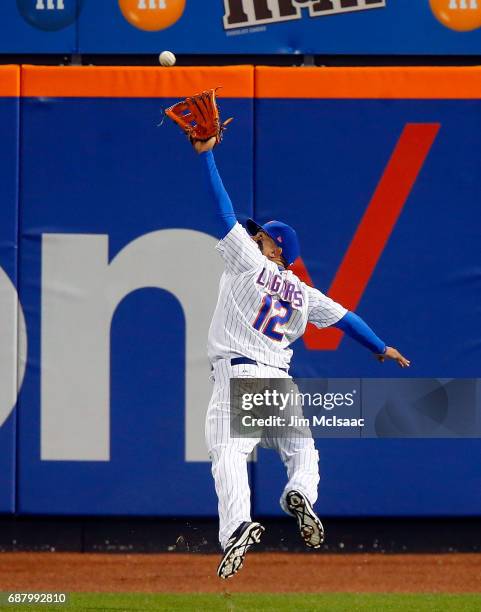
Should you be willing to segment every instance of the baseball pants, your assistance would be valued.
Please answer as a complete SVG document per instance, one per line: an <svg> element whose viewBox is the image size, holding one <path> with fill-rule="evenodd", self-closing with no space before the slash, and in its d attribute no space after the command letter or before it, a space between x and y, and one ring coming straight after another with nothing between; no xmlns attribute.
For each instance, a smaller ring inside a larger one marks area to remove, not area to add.
<svg viewBox="0 0 481 612"><path fill-rule="evenodd" d="M251 521L250 502L250 490L248 478L247 460L257 445L277 450L286 468L288 481L281 495L280 504L283 510L288 513L285 503L285 496L291 490L297 490L303 493L313 505L317 499L317 492L319 481L319 457L310 432L301 436L266 438L249 438L231 437L230 426L230 378L290 378L286 372L278 368L257 364L241 364L232 366L229 359L220 359L213 367L214 388L207 412L205 430L206 442L212 465L212 469L218 501L219 523L219 542L224 549L230 536L243 521Z"/></svg>

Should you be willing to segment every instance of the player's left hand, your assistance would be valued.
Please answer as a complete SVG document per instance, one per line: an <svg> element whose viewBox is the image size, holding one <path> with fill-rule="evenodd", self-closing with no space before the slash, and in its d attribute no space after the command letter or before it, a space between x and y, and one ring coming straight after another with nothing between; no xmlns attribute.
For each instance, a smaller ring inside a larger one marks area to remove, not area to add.
<svg viewBox="0 0 481 612"><path fill-rule="evenodd" d="M206 141L194 140L192 144L197 153L199 154L212 150L213 148L216 144L216 139L217 138L213 137Z"/></svg>
<svg viewBox="0 0 481 612"><path fill-rule="evenodd" d="M382 354L376 356L377 360L383 363L386 359L390 359L396 361L400 367L404 368L410 366L410 361L406 358L396 349L392 347L387 346L386 351Z"/></svg>

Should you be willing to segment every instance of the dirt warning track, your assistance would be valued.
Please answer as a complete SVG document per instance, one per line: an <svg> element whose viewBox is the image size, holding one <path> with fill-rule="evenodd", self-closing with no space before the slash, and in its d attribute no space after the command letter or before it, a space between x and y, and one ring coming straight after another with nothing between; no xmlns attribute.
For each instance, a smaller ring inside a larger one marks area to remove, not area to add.
<svg viewBox="0 0 481 612"><path fill-rule="evenodd" d="M298 554L286 553L248 553L244 569L235 577L227 581L221 581L216 575L218 555L180 554L133 554L1 553L0 558L0 591L12 590L94 592L168 592L172 593L201 592L360 592L389 592L408 593L412 592L481 593L481 554L407 555L357 554L338 555L317 553Z"/></svg>

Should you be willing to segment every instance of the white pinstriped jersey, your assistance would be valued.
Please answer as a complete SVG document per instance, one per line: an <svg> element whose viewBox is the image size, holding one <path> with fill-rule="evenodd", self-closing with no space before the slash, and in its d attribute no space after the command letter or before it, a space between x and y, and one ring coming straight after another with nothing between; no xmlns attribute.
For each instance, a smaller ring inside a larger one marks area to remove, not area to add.
<svg viewBox="0 0 481 612"><path fill-rule="evenodd" d="M225 269L220 281L219 295L208 337L208 354L211 364L222 358L246 357L267 365L280 368L288 368L293 352L288 346L303 334L308 321L321 328L333 325L347 313L346 309L317 290L308 286L289 270L282 270L273 262L266 258L244 228L238 222L216 247L224 259Z"/></svg>

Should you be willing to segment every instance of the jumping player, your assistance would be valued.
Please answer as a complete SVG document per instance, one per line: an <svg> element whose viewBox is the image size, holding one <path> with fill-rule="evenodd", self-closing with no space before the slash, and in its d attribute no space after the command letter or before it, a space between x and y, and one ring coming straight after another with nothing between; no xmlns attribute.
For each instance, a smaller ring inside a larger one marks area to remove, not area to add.
<svg viewBox="0 0 481 612"><path fill-rule="evenodd" d="M247 460L257 444L266 442L256 438L233 438L230 434L230 378L290 378L288 372L292 351L288 346L304 333L308 321L320 328L336 326L374 353L380 362L390 358L404 368L411 363L394 348L387 346L361 318L296 277L289 267L299 255L299 243L293 227L279 221L271 221L261 226L251 219L247 223L247 231L237 221L231 202L218 173L212 151L216 138L205 141L193 141L194 148L200 155L210 195L222 227L216 249L224 259L225 269L220 281L219 295L208 338L208 354L213 370L214 387L206 418L206 438L218 500L220 526L219 538L224 554L218 568L220 578L230 578L242 568L246 552L254 544L259 542L264 526L251 520ZM269 445L278 451L287 471L288 480L280 499L280 505L286 513L296 518L301 535L307 547L318 548L324 540L323 526L313 509L319 481L318 454L311 436L292 439L277 439Z"/></svg>

